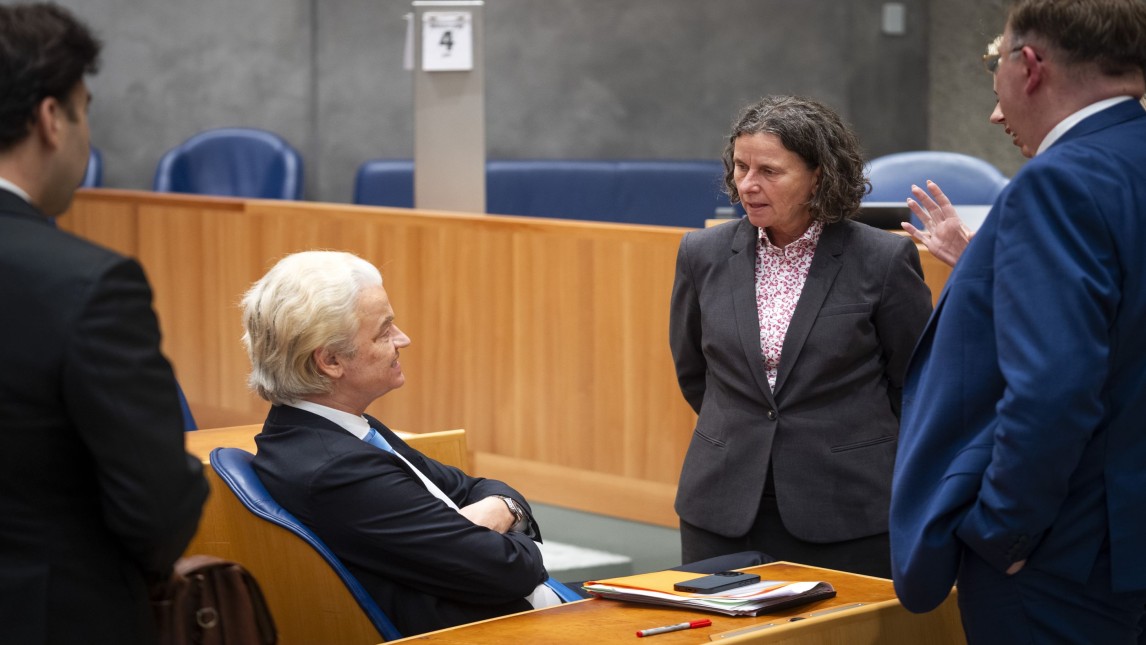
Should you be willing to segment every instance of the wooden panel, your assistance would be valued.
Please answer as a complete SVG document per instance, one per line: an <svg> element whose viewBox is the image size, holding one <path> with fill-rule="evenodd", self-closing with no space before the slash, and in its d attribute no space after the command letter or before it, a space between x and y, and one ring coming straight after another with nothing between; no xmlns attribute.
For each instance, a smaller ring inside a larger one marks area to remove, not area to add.
<svg viewBox="0 0 1146 645"><path fill-rule="evenodd" d="M632 520L676 528L678 519L672 507L676 492L676 485L642 480L515 458L490 453L474 452L475 471L486 477L510 482L529 500L562 499L562 506L594 513L604 513Z"/></svg>
<svg viewBox="0 0 1146 645"><path fill-rule="evenodd" d="M89 239L129 257L138 257L138 223L136 202L132 200L100 200L102 189L79 189L76 194L76 199L85 205L81 208L72 208L57 220L57 224L60 228Z"/></svg>
<svg viewBox="0 0 1146 645"><path fill-rule="evenodd" d="M122 191L81 191L65 219L92 240L131 245L152 281L167 352L201 428L262 422L268 405L249 392L238 302L246 289L283 255L310 248L353 251L380 267L400 325L414 343L401 354L408 384L375 403L369 411L393 427L410 429L465 427L472 450L501 460L478 459L474 474L486 477L486 464L516 476L538 478L537 483L507 479L512 486L539 491L530 500L597 511L676 526L670 499L696 418L679 393L667 339L669 301L679 238L689 229L266 200L244 200ZM590 489L610 500L606 506L586 495L584 486L557 485L553 472L596 483ZM928 281L937 297L940 270L927 267Z"/></svg>
<svg viewBox="0 0 1146 645"><path fill-rule="evenodd" d="M367 644L380 642L381 638L344 585L327 563L307 544L289 532L257 517L244 507L209 465L209 454L215 447L236 447L255 453L254 437L261 429L261 423L243 426L193 431L185 434L187 450L202 460L211 491L196 534L186 550L186 554L208 554L242 563L257 579L275 619L281 645L309 645L314 643ZM464 429L419 434L401 433L404 440L422 453L444 463L466 469L467 459Z"/></svg>
<svg viewBox="0 0 1146 645"><path fill-rule="evenodd" d="M937 303L946 282L952 271L952 267L939 260L927 250L925 246L917 243L924 275L925 282L931 290L933 306Z"/></svg>
<svg viewBox="0 0 1146 645"><path fill-rule="evenodd" d="M231 427L208 429L202 429L184 433L186 451L195 456L206 466L208 465L210 452L217 447L239 448L253 454L258 452L253 438L261 431L262 423Z"/></svg>

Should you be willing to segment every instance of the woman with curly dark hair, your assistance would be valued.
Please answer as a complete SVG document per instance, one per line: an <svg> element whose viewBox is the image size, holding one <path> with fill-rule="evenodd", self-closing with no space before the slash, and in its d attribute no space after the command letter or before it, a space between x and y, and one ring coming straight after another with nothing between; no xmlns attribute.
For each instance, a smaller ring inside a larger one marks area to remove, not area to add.
<svg viewBox="0 0 1146 645"><path fill-rule="evenodd" d="M851 221L869 188L857 138L833 110L813 100L773 95L745 108L735 122L724 155L726 191L747 213L741 220L686 234L680 245L671 305L670 340L680 388L699 417L683 467L675 505L680 519L683 562L747 550L760 550L780 559L889 578L888 511L904 372L911 350L931 311L930 291L924 283L918 253L911 239Z"/></svg>

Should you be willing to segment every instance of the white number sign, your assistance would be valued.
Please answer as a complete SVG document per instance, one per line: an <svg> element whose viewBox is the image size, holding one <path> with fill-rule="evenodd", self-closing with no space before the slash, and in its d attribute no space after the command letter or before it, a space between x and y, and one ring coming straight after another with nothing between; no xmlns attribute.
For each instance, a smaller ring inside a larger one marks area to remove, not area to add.
<svg viewBox="0 0 1146 645"><path fill-rule="evenodd" d="M468 12L425 12L423 16L422 43L422 67L424 71L467 71L473 69L473 41L472 14Z"/></svg>

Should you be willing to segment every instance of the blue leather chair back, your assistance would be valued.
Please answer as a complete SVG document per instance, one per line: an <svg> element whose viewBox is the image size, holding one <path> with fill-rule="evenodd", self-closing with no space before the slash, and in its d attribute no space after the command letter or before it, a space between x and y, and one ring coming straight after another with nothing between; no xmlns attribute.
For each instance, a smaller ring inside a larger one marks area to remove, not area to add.
<svg viewBox="0 0 1146 645"><path fill-rule="evenodd" d="M247 128L222 128L201 132L164 154L158 165L153 185L155 191L244 197L298 200L303 196L303 163L300 155L290 144L276 134L262 130Z"/></svg>
<svg viewBox="0 0 1146 645"><path fill-rule="evenodd" d="M214 448L209 457L212 468L233 492L243 505L255 515L293 533L315 549L338 575L378 631L386 641L400 639L401 635L394 625L378 606L362 585L341 562L338 558L313 532L277 503L270 495L250 465L254 455L237 448Z"/></svg>
<svg viewBox="0 0 1146 645"><path fill-rule="evenodd" d="M722 192L723 164L713 160L639 160L619 161L597 160L491 160L486 163L487 213L497 214L675 226L700 227L720 208L729 208L731 204ZM414 165L411 160L379 159L365 162L358 170L355 183L354 203L413 208Z"/></svg>
<svg viewBox="0 0 1146 645"><path fill-rule="evenodd" d="M925 188L925 182L929 179L937 183L953 204L991 205L1009 180L995 167L982 159L959 153L939 151L915 151L887 155L870 161L870 177L872 192L864 200L874 202L895 202L902 203L910 196L912 183Z"/></svg>
<svg viewBox="0 0 1146 645"><path fill-rule="evenodd" d="M102 177L103 173L102 160L102 155L98 148L90 147L89 159L83 179L81 180L80 187L85 188L93 188L102 186Z"/></svg>
<svg viewBox="0 0 1146 645"><path fill-rule="evenodd" d="M376 159L367 161L360 166L356 174L353 200L354 204L410 208L414 207L414 161L409 159Z"/></svg>
<svg viewBox="0 0 1146 645"><path fill-rule="evenodd" d="M722 162L713 160L514 160L487 162L487 212L495 214L527 215L636 224L699 227L719 209L731 206L720 188L724 171Z"/></svg>

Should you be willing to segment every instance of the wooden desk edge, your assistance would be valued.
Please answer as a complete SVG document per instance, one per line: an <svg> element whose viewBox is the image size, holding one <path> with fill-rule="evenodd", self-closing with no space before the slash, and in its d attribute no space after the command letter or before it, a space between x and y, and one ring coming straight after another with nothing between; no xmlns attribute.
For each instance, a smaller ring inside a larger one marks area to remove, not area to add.
<svg viewBox="0 0 1146 645"><path fill-rule="evenodd" d="M778 617L776 623L766 623L709 634L709 640L731 645L736 645L741 643L758 642L760 631L767 629L767 635L776 635L777 641L782 641L787 634L806 627L805 620L813 620L820 624L839 621L850 621L861 615L886 610L895 609L901 605L896 598L882 601L866 602L854 606L844 605L836 611L820 616L804 617L804 620L794 621L794 616ZM741 631L746 630L742 635L716 639L722 634ZM834 609L830 608L812 611L824 611Z"/></svg>
<svg viewBox="0 0 1146 645"><path fill-rule="evenodd" d="M528 610L464 624L420 634L408 636L397 640L387 641L376 645L387 645L406 642L423 641L430 635L441 635L460 630L472 628L483 624L501 621L508 618L525 614L535 614L557 609L574 604L588 602L595 599L583 599L575 601L569 602L542 608Z"/></svg>
<svg viewBox="0 0 1146 645"><path fill-rule="evenodd" d="M261 431L263 424L259 423L232 427L207 429L185 432L185 449L206 465L209 461L211 450L218 447L230 447L239 448L254 454L257 450L254 438ZM429 443L456 443L460 450L465 452L465 429L451 429L433 432L415 433L396 431L398 435L420 451L425 452L420 446ZM452 461L447 462L465 470L466 463L459 464Z"/></svg>

